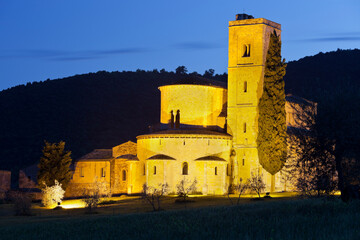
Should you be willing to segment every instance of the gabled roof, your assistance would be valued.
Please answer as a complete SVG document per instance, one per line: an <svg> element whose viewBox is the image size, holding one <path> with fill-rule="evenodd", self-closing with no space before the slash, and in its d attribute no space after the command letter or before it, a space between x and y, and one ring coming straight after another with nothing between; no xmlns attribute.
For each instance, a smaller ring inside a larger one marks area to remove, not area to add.
<svg viewBox="0 0 360 240"><path fill-rule="evenodd" d="M155 155L151 157L150 157L146 160L176 160L176 159L167 155L162 154L158 154L156 155Z"/></svg>
<svg viewBox="0 0 360 240"><path fill-rule="evenodd" d="M91 152L81 157L78 161L95 160L110 160L112 157L112 149L96 149Z"/></svg>
<svg viewBox="0 0 360 240"><path fill-rule="evenodd" d="M226 163L226 160L222 158L217 156L209 155L210 156L206 156L195 159L195 161L225 161Z"/></svg>
<svg viewBox="0 0 360 240"><path fill-rule="evenodd" d="M138 157L136 155L130 154L126 154L122 155L116 158L117 159L125 159L129 161L139 161Z"/></svg>
<svg viewBox="0 0 360 240"><path fill-rule="evenodd" d="M136 155L137 153L137 144L131 141L129 141L124 143L113 147L112 149L112 153L113 157L117 157L128 154Z"/></svg>

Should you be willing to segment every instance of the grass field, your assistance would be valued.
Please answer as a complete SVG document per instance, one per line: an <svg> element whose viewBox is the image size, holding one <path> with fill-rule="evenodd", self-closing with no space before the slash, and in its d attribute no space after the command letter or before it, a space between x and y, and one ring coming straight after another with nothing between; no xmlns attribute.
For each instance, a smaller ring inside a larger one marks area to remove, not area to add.
<svg viewBox="0 0 360 240"><path fill-rule="evenodd" d="M122 199L116 204L100 208L98 214L85 214L84 209L65 209L57 211L39 208L32 209L36 216L25 217L7 216L0 216L0 239L111 239L115 238L122 239L269 239L360 239L360 202L345 204L338 200L281 198L276 198L260 201L253 201L244 198L239 206L229 206L230 202L224 197L199 197L185 207L183 204L174 204L174 198L166 198L163 205L166 211L156 212L150 212L151 208L135 198ZM0 214L6 214L9 206L0 205Z"/></svg>

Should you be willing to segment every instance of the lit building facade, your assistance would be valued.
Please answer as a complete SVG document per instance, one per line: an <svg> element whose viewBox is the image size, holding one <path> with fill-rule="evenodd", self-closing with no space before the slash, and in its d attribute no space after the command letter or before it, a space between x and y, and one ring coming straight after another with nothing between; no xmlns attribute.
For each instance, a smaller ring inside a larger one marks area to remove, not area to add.
<svg viewBox="0 0 360 240"><path fill-rule="evenodd" d="M256 140L258 131L258 104L262 93L266 55L268 48L270 35L274 30L281 37L281 25L262 18L255 19L251 16L244 14L238 14L235 21L230 21L229 25L228 84L198 77L189 76L180 81L173 84L159 87L161 94L161 109L160 122L162 127L160 131L138 136L137 143L128 142L110 149L96 150L86 155L76 162L74 174L68 191L70 195L78 189L90 185L96 179L106 182L113 193L126 193L131 194L141 192L144 184L154 187L158 187L162 184L169 184L169 193L175 193L177 184L184 179L190 182L197 180L197 191L205 195L209 194L219 195L225 193L230 183L238 183L241 179L245 181L255 170L263 176L269 192L271 181L275 181L275 191L283 191L284 187L280 172L272 176L259 165ZM317 107L314 103L298 97L287 96L286 109L288 127L301 127L297 121L295 112L305 107Z"/></svg>

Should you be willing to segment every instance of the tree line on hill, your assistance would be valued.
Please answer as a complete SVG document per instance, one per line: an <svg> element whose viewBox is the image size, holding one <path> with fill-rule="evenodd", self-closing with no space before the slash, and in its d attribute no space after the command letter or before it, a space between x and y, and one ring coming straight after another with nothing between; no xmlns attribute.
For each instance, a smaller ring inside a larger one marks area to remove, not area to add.
<svg viewBox="0 0 360 240"><path fill-rule="evenodd" d="M2 169L19 169L38 162L41 156L41 151L44 145L44 140L55 142L65 141L68 149L72 151L72 159L76 159L96 148L109 148L129 140L135 141L136 136L148 132L148 127L159 122L160 110L160 93L158 87L181 79L190 75L200 76L225 82L227 81L227 74L214 74L213 70L208 70L202 75L195 73L187 73L186 67L180 66L173 72L162 70L127 72L110 72L100 71L96 73L83 74L61 79L30 83L14 87L0 92L0 161ZM332 141L336 147L333 152L338 159L348 159L348 161L337 161L337 169L345 169L341 174L353 177L359 167L360 128L359 130L360 110L360 50L338 50L334 52L322 53L288 63L285 78L285 86L286 92L303 97L318 103L318 113L317 122L319 134ZM358 177L349 178L345 180L359 183Z"/></svg>

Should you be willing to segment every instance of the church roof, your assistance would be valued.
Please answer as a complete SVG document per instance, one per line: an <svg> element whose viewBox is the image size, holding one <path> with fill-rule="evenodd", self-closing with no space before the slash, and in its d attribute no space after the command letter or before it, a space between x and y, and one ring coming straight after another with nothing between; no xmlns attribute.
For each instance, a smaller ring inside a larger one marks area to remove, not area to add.
<svg viewBox="0 0 360 240"><path fill-rule="evenodd" d="M215 156L211 155L203 157L201 157L194 160L196 161L226 161L226 160L220 157Z"/></svg>
<svg viewBox="0 0 360 240"><path fill-rule="evenodd" d="M117 159L123 159L135 161L139 161L138 157L136 155L132 154L126 154L122 155L116 158Z"/></svg>
<svg viewBox="0 0 360 240"><path fill-rule="evenodd" d="M81 157L78 161L96 160L108 160L112 158L112 149L96 149L91 152Z"/></svg>
<svg viewBox="0 0 360 240"><path fill-rule="evenodd" d="M167 155L162 154L158 154L156 155L155 155L151 157L150 157L146 160L174 160L176 159Z"/></svg>
<svg viewBox="0 0 360 240"><path fill-rule="evenodd" d="M226 90L227 86L227 83L225 82L218 81L201 77L192 75L187 75L186 77L182 78L179 79L169 84L164 85L162 86L173 85L200 85L216 87L225 88Z"/></svg>

